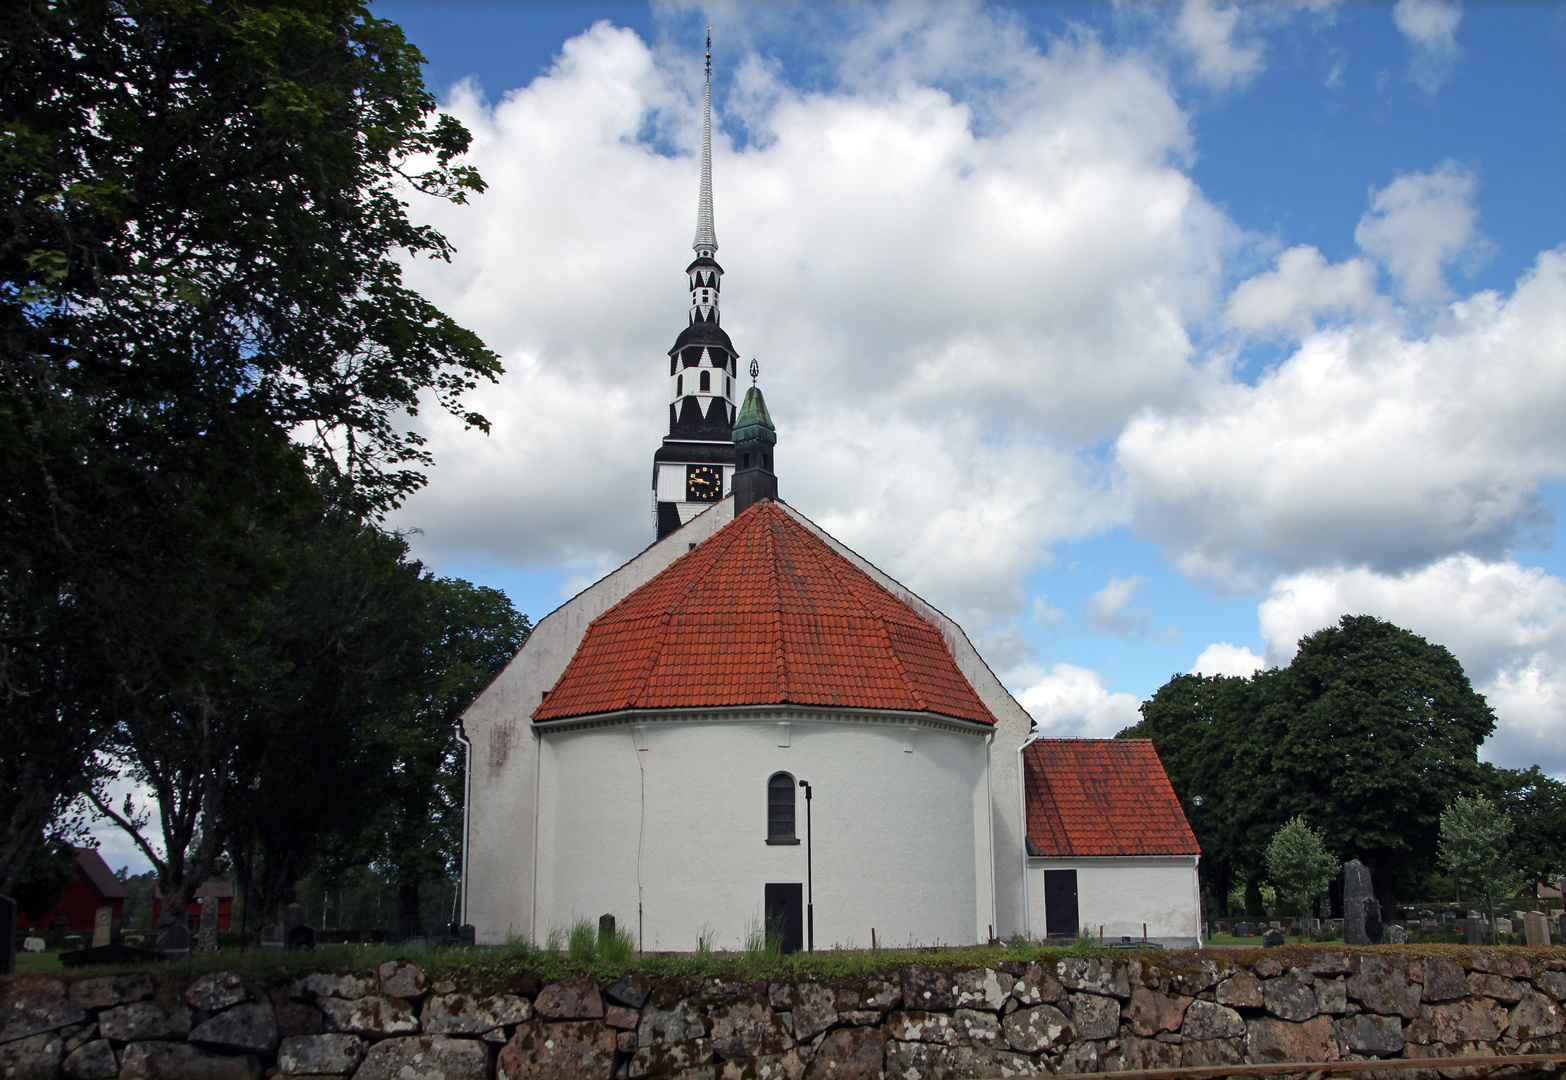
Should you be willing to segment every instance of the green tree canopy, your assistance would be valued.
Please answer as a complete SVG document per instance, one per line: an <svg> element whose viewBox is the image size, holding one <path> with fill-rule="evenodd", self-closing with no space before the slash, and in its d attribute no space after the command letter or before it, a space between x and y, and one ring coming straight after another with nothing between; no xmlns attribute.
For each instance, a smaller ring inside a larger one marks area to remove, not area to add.
<svg viewBox="0 0 1566 1080"><path fill-rule="evenodd" d="M1457 877L1461 888L1471 896L1480 898L1492 915L1498 902L1515 894L1525 884L1525 875L1519 870L1512 849L1513 825L1509 817L1490 799L1482 796L1458 796L1442 813L1440 819L1439 856L1441 864Z"/></svg>
<svg viewBox="0 0 1566 1080"><path fill-rule="evenodd" d="M1327 850L1322 836L1310 827L1302 816L1295 816L1279 828L1269 843L1265 853L1267 875L1281 899L1301 915L1308 914L1312 904L1325 893L1341 866L1340 861Z"/></svg>

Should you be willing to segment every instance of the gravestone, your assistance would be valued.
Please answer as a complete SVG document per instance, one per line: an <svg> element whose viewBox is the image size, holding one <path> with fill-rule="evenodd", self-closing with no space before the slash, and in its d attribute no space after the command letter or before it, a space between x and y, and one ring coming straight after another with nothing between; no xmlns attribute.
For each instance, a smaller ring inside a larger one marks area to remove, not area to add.
<svg viewBox="0 0 1566 1080"><path fill-rule="evenodd" d="M1498 917L1495 921L1495 929L1497 934L1511 934L1513 931L1512 927L1513 925L1512 920L1506 918Z"/></svg>
<svg viewBox="0 0 1566 1080"><path fill-rule="evenodd" d="M12 898L0 896L0 974L12 974L15 968L16 926L16 903Z"/></svg>
<svg viewBox="0 0 1566 1080"><path fill-rule="evenodd" d="M169 925L160 932L154 950L168 959L180 959L188 956L190 952L191 938L188 926L182 920Z"/></svg>
<svg viewBox="0 0 1566 1080"><path fill-rule="evenodd" d="M1404 945L1412 943L1412 936L1410 931L1400 924L1392 924L1386 928L1386 943L1394 945Z"/></svg>
<svg viewBox="0 0 1566 1080"><path fill-rule="evenodd" d="M458 936L459 940L462 945L471 947L476 946L476 927L472 924L464 924L459 927Z"/></svg>
<svg viewBox="0 0 1566 1080"><path fill-rule="evenodd" d="M291 951L306 950L313 951L316 946L317 932L314 928L304 924L291 927L287 932L286 948Z"/></svg>
<svg viewBox="0 0 1566 1080"><path fill-rule="evenodd" d="M1531 912L1525 914L1523 921L1526 944L1531 947L1547 947L1550 943L1549 920L1542 912Z"/></svg>
<svg viewBox="0 0 1566 1080"><path fill-rule="evenodd" d="M218 924L219 902L217 897L208 896L199 898L200 912L199 924L196 941L197 951L215 954L218 950Z"/></svg>
<svg viewBox="0 0 1566 1080"><path fill-rule="evenodd" d="M31 954L40 954L46 951L47 944L44 938L35 936L29 936L24 939L22 945L22 951Z"/></svg>
<svg viewBox="0 0 1566 1080"><path fill-rule="evenodd" d="M1284 933L1275 927L1271 927L1262 935L1262 942L1263 946L1269 948L1281 946L1285 943Z"/></svg>
<svg viewBox="0 0 1566 1080"><path fill-rule="evenodd" d="M1467 945L1483 945L1485 936L1485 920L1476 912L1470 912L1468 916L1464 921L1465 939Z"/></svg>
<svg viewBox="0 0 1566 1080"><path fill-rule="evenodd" d="M614 915L606 913L600 916L598 928L599 939L613 936L616 928L616 921Z"/></svg>
<svg viewBox="0 0 1566 1080"><path fill-rule="evenodd" d="M96 948L107 946L111 943L112 935L113 909L109 907L98 907L95 912L94 923L91 941L91 947Z"/></svg>
<svg viewBox="0 0 1566 1080"><path fill-rule="evenodd" d="M288 904L283 907L281 921L285 936L292 928L305 924L305 910L302 904L296 902Z"/></svg>
<svg viewBox="0 0 1566 1080"><path fill-rule="evenodd" d="M1240 922L1235 927L1234 932L1236 936L1243 937L1253 936L1254 932L1254 928L1252 924L1248 922Z"/></svg>
<svg viewBox="0 0 1566 1080"><path fill-rule="evenodd" d="M259 944L262 949L272 951L281 952L285 948L286 940L282 924L274 922L264 925L260 931Z"/></svg>
<svg viewBox="0 0 1566 1080"><path fill-rule="evenodd" d="M1343 883L1343 937L1346 945L1364 945L1381 943L1382 932L1380 907L1374 896L1370 872L1359 859L1354 859L1345 865Z"/></svg>

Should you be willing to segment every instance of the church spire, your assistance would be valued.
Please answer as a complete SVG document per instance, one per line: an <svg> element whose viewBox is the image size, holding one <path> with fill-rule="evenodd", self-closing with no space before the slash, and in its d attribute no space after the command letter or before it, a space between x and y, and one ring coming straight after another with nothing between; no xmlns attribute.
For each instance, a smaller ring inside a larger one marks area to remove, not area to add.
<svg viewBox="0 0 1566 1080"><path fill-rule="evenodd" d="M711 26L707 30L705 58L706 83L704 93L703 136L700 179L700 188L695 238L692 245L698 256L711 258L719 247L715 238L712 192L711 167L711 68L712 64L711 41Z"/></svg>

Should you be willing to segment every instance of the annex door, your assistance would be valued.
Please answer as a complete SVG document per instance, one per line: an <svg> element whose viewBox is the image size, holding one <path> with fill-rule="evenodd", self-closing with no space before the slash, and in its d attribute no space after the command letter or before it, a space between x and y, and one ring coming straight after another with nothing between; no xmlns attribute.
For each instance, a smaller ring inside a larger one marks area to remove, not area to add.
<svg viewBox="0 0 1566 1080"><path fill-rule="evenodd" d="M1046 918L1046 933L1049 938L1076 938L1079 928L1077 873L1075 869L1044 870L1044 883Z"/></svg>
<svg viewBox="0 0 1566 1080"><path fill-rule="evenodd" d="M769 937L774 934L781 934L781 950L785 955L802 951L804 945L803 922L804 907L802 883L767 883L764 887L764 909L767 933Z"/></svg>

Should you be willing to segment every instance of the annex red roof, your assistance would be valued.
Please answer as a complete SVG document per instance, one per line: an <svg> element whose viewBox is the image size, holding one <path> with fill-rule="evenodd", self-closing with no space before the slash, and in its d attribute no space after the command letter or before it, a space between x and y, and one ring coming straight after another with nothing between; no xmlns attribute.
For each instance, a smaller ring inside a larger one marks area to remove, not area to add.
<svg viewBox="0 0 1566 1080"><path fill-rule="evenodd" d="M1030 854L1050 857L1165 855L1197 854L1201 851L1150 739L1038 739L1025 745L1022 751L1027 814L1027 837Z"/></svg>
<svg viewBox="0 0 1566 1080"><path fill-rule="evenodd" d="M621 710L781 704L916 711L990 724L996 722L954 662L938 630L771 501L761 501L599 617L589 627L567 668L533 715L535 722Z"/></svg>

